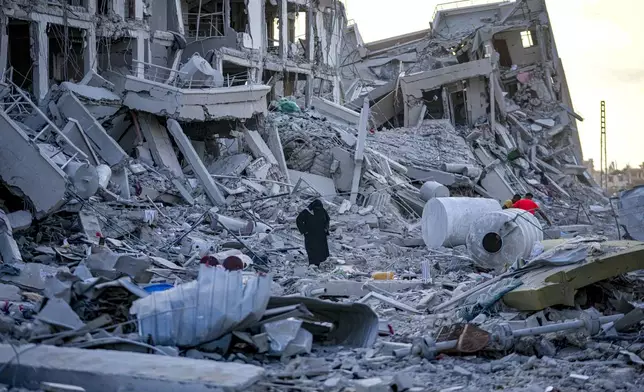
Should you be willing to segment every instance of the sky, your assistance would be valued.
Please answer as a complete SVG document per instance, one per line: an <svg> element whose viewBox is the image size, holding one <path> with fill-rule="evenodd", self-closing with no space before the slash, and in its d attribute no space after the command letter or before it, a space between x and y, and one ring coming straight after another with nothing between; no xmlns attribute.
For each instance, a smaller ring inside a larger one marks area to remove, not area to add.
<svg viewBox="0 0 644 392"><path fill-rule="evenodd" d="M577 122L585 160L593 157L598 170L600 157L600 100L606 100L607 152L608 162L615 161L620 169L628 164L635 168L644 162L644 51L640 40L644 37L644 23L641 16L644 12L644 0L546 0L559 55L562 59L575 111L584 117L585 122ZM355 21L365 42L373 41L428 28L435 5L448 1L424 0L398 0L394 2L382 0L344 0L347 7L348 18Z"/></svg>

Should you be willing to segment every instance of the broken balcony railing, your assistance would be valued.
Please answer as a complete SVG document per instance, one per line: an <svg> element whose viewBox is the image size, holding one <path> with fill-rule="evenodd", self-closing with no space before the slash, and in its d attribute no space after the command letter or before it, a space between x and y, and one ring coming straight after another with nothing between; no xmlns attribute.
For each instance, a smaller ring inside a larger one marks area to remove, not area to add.
<svg viewBox="0 0 644 392"><path fill-rule="evenodd" d="M61 169L65 169L68 164L73 161L87 161L87 155L74 144L33 102L26 93L10 80L11 72L5 72L5 81L1 83L2 91L0 99L0 105L9 118L21 124L23 119L33 115L43 118L45 125L41 130L34 130L37 134L29 136L32 142L37 143L47 137L46 132L49 131L58 136L58 143L65 143L71 147L75 153L61 165ZM63 149L61 147L54 155L61 153Z"/></svg>
<svg viewBox="0 0 644 392"><path fill-rule="evenodd" d="M207 80L194 78L189 78L187 73L161 66L136 60L133 60L133 65L131 71L132 76L159 83L165 84L169 84L175 87L182 88L192 89L213 88L211 80ZM229 87L249 84L248 73L245 72L234 74L224 74L224 87Z"/></svg>
<svg viewBox="0 0 644 392"><path fill-rule="evenodd" d="M183 18L185 29L185 34L186 38L203 39L214 37L220 37L224 36L224 12L217 12L215 13L184 13Z"/></svg>

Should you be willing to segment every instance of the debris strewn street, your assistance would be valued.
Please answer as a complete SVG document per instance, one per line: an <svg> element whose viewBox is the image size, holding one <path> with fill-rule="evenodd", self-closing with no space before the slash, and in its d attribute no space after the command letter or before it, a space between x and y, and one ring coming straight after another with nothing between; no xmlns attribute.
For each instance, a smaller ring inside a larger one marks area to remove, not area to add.
<svg viewBox="0 0 644 392"><path fill-rule="evenodd" d="M634 391L642 389L644 298L643 202L636 188L617 201L608 198L585 167L576 122L585 120L574 110L544 0L516 0L437 7L430 29L366 44L339 0L43 1L4 0L0 26L0 260L0 391L357 391ZM306 224L298 229L295 218L303 211L322 222L305 247Z"/></svg>

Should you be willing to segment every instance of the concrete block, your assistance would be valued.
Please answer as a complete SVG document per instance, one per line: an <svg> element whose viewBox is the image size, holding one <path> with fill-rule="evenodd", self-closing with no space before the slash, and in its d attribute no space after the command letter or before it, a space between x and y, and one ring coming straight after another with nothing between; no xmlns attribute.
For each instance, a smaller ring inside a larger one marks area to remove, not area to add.
<svg viewBox="0 0 644 392"><path fill-rule="evenodd" d="M4 112L0 112L0 164L0 178L7 184L12 187L12 191L19 197L27 198L35 208L37 219L53 212L65 203L66 183L66 174L50 159L34 145L16 123L7 116Z"/></svg>
<svg viewBox="0 0 644 392"><path fill-rule="evenodd" d="M277 160L268 146L264 141L260 134L256 131L250 131L246 130L248 131L244 131L244 139L246 143L249 147L255 158L259 158L261 157L265 158L267 162L273 165L279 165Z"/></svg>
<svg viewBox="0 0 644 392"><path fill-rule="evenodd" d="M182 169L173 148L171 140L164 126L160 124L156 116L148 113L139 112L137 115L141 130L145 138L155 163L159 168L169 170L175 176L180 178L184 177Z"/></svg>
<svg viewBox="0 0 644 392"><path fill-rule="evenodd" d="M67 91L58 101L57 104L61 113L65 117L75 119L80 125L90 141L95 152L111 166L117 165L123 162L127 159L127 155L117 142L108 135L101 125L89 112L72 92ZM78 145L82 143L73 140L71 141Z"/></svg>
<svg viewBox="0 0 644 392"><path fill-rule="evenodd" d="M169 119L167 122L167 126L168 130L174 139L184 156L191 166L195 174L200 180L209 199L216 205L223 205L227 203L224 196L216 185L191 143L189 138L185 134L177 121L173 119Z"/></svg>
<svg viewBox="0 0 644 392"><path fill-rule="evenodd" d="M15 352L11 345L0 345L0 364L7 367L0 375L0 382L9 383L17 387L36 389L42 381L72 384L94 392L114 392L124 390L166 392L195 392L242 391L251 386L263 377L265 370L257 366L227 362L219 362L167 356L104 350L89 350L41 345L26 345L18 347L20 360L15 362Z"/></svg>

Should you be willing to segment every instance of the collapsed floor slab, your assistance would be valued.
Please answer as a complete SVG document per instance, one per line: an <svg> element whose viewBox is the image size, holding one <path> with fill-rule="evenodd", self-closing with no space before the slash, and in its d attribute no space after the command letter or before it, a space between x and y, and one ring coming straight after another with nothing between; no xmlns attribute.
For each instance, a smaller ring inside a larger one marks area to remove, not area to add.
<svg viewBox="0 0 644 392"><path fill-rule="evenodd" d="M95 119L72 92L66 92L59 100L57 104L60 111L63 116L77 120L82 130L91 141L93 150L111 166L117 165L122 163L127 159L127 155L117 142L109 136L105 130ZM78 146L83 145L83 139L71 140Z"/></svg>
<svg viewBox="0 0 644 392"><path fill-rule="evenodd" d="M76 385L95 392L113 392L119 390L154 391L158 392L241 391L250 386L262 378L265 369L257 366L227 362L220 362L127 352L65 348L43 345L26 345L19 348L19 360L15 360L16 354L15 348L9 345L0 345L0 361L4 370L0 375L0 381L4 383L37 389L40 381L57 382Z"/></svg>
<svg viewBox="0 0 644 392"><path fill-rule="evenodd" d="M36 145L32 143L20 127L3 112L0 112L0 133L2 142L0 142L0 177L6 184L15 189L19 196L25 196L33 204L37 218L47 215L62 206L65 201L65 195L67 184L66 175L57 165L38 149Z"/></svg>
<svg viewBox="0 0 644 392"><path fill-rule="evenodd" d="M196 89L181 88L134 77L126 76L124 83L125 94L124 105L132 109L169 117L181 121L206 121L229 118L249 119L256 114L264 114L267 110L266 96L272 88L266 85L255 85L214 88Z"/></svg>

